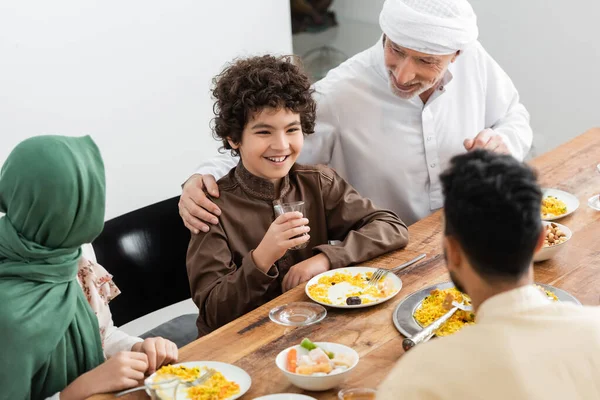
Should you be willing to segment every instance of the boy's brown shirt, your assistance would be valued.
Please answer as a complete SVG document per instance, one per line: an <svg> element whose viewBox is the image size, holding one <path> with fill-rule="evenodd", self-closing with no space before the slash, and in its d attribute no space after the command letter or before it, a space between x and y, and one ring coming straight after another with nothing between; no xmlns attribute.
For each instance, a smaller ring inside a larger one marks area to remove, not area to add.
<svg viewBox="0 0 600 400"><path fill-rule="evenodd" d="M241 162L218 182L220 197L211 199L222 211L218 225L212 226L209 232L192 235L187 255L187 268L192 297L199 310L197 324L199 335L204 335L282 294L282 280L290 267L319 253L323 253L329 258L332 268L338 268L365 261L390 251L404 247L408 241L408 231L406 226L393 212L378 209L331 169L324 166L307 166L295 164L282 182L278 200L273 183L248 173ZM273 207L274 199L284 202L305 201L305 217L309 219L310 240L306 249L290 250L265 273L258 269L253 261L251 253L260 243L275 217ZM342 245L328 245L329 240L342 240Z"/></svg>

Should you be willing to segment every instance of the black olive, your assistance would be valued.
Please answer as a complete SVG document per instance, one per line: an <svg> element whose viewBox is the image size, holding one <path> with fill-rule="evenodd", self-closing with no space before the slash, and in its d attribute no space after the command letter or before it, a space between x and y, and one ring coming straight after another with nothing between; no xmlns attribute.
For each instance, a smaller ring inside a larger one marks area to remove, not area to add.
<svg viewBox="0 0 600 400"><path fill-rule="evenodd" d="M346 300L347 305L360 305L362 302L361 298L357 296L350 296L352 297L348 297Z"/></svg>

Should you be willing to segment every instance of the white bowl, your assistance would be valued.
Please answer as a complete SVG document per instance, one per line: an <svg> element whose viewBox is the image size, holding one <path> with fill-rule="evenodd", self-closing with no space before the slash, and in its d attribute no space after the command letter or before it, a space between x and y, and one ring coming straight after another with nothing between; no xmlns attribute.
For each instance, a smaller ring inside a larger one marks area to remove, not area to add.
<svg viewBox="0 0 600 400"><path fill-rule="evenodd" d="M555 256L566 244L570 240L572 236L572 232L569 228L564 225L554 222L566 236L566 240L565 242L547 247L542 247L534 256L534 262L538 262L547 260ZM543 221L544 230L546 226L552 224L549 222Z"/></svg>
<svg viewBox="0 0 600 400"><path fill-rule="evenodd" d="M555 197L560 200L564 202L567 208L567 212L564 214L556 216L542 217L543 221L552 221L563 218L571 214L577 210L580 204L578 199L575 195L561 190L549 188L542 188L542 198L545 198L549 196Z"/></svg>
<svg viewBox="0 0 600 400"><path fill-rule="evenodd" d="M350 371L354 369L359 360L359 356L357 352L349 347L339 344L327 342L315 342L317 346L325 351L337 354L347 354L353 356L355 360L353 365L343 372L331 375L317 376L303 375L289 372L286 368L287 356L288 352L293 348L297 350L299 354L308 354L308 351L299 345L293 346L280 352L276 358L276 365L279 368L292 384L302 389L310 391L323 391L331 389L340 385L346 380L349 375Z"/></svg>

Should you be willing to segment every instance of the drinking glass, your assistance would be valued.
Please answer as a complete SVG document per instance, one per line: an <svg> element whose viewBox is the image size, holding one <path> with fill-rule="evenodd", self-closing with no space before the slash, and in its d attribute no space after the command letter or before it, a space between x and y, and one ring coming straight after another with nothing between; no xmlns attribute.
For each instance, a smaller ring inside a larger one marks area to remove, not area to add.
<svg viewBox="0 0 600 400"><path fill-rule="evenodd" d="M300 212L304 217L305 213L305 203L302 201L296 201L298 202L284 203L278 202L273 205L276 218L286 213L291 212ZM296 250L306 248L308 244L308 241L296 246L289 249L292 250ZM293 238L307 235L309 233L304 233Z"/></svg>
<svg viewBox="0 0 600 400"><path fill-rule="evenodd" d="M374 400L376 397L376 390L369 388L350 388L342 390L338 393L338 400Z"/></svg>

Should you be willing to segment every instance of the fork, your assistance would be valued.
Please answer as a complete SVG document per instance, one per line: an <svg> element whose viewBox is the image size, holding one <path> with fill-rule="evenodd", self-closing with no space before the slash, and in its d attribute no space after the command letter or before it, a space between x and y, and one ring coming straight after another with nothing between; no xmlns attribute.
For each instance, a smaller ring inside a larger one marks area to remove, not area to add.
<svg viewBox="0 0 600 400"><path fill-rule="evenodd" d="M426 254L421 254L415 258L394 268L390 269L377 268L377 269L373 274L367 285L368 286L374 286L376 287L378 283L384 279L387 274L391 272L394 273L399 271L417 262L426 257Z"/></svg>
<svg viewBox="0 0 600 400"><path fill-rule="evenodd" d="M195 380L191 382L187 381L183 381L182 384L186 386L193 387L202 384L212 377L217 371L216 370L212 368L208 368L205 374L204 374Z"/></svg>
<svg viewBox="0 0 600 400"><path fill-rule="evenodd" d="M115 397L120 397L130 393L146 389L147 385L145 384L141 386L129 389L119 392L115 394ZM163 380L158 382L154 382L150 385L152 386L159 386L175 382L175 381L179 380L178 378L172 378L174 379Z"/></svg>
<svg viewBox="0 0 600 400"><path fill-rule="evenodd" d="M209 368L206 373L202 375L195 380L190 382L182 381L181 380L180 384L191 387L197 386L205 382L217 372L214 368ZM146 389L147 385L137 387L120 392L116 394L115 393L115 397L120 397L133 392ZM179 378L173 378L175 379L163 380L165 381L154 382L147 386L158 386L173 382L179 380Z"/></svg>
<svg viewBox="0 0 600 400"><path fill-rule="evenodd" d="M465 304L463 298L463 302L459 303L453 300L452 304L453 308L441 317L426 327L421 331L411 337L408 337L403 340L402 345L404 350L407 351L418 344L429 340L441 326L445 322L454 315L455 312L459 310L468 311L472 311L473 307Z"/></svg>

